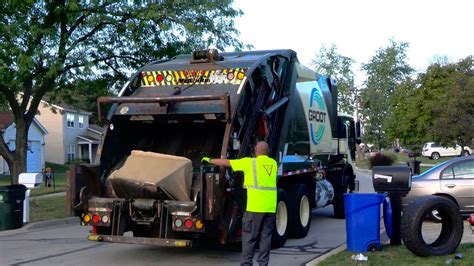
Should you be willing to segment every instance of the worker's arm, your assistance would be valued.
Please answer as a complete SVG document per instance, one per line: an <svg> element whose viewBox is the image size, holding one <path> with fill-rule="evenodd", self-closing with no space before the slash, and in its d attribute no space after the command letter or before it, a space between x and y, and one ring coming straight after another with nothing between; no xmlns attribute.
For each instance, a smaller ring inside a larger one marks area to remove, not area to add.
<svg viewBox="0 0 474 266"><path fill-rule="evenodd" d="M220 159L214 158L216 159L205 157L203 157L201 161L204 162L206 162L215 165L223 167L231 167L229 160L225 159Z"/></svg>

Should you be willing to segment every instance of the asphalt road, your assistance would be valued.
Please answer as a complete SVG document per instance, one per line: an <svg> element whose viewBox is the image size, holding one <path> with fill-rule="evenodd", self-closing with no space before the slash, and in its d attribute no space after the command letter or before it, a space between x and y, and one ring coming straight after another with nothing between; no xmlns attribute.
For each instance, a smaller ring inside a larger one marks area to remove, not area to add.
<svg viewBox="0 0 474 266"><path fill-rule="evenodd" d="M30 230L13 230L0 233L0 265L102 265L106 264L123 265L192 265L239 265L239 252L217 248L200 247L189 249L164 248L149 246L93 242L86 240L89 228L76 225L66 225ZM289 239L284 247L272 251L269 265L302 265L316 258L345 243L345 220L332 218L333 213L332 206L314 211L309 235L303 239ZM360 192L373 192L371 178L368 172L359 171L357 175L360 182Z"/></svg>

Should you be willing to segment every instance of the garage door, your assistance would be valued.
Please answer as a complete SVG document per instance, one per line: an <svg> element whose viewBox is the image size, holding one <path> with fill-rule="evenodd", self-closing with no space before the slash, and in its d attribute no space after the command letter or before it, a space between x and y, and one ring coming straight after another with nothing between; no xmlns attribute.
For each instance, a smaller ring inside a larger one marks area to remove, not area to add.
<svg viewBox="0 0 474 266"><path fill-rule="evenodd" d="M29 149L27 152L27 172L36 172L40 173L42 172L41 151L41 145L39 141L32 141L30 142L29 143Z"/></svg>

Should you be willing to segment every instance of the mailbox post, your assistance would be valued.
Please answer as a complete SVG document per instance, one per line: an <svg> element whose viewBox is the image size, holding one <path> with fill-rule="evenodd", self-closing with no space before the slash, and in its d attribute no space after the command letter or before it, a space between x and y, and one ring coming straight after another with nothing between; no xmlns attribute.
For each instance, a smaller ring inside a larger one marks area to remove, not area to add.
<svg viewBox="0 0 474 266"><path fill-rule="evenodd" d="M372 173L374 190L379 193L387 193L390 199L390 204L392 211L392 219L391 219L393 230L391 238L391 245L401 245L401 234L400 230L401 218L401 199L407 195L411 188L411 169L405 166L377 166L373 168Z"/></svg>
<svg viewBox="0 0 474 266"><path fill-rule="evenodd" d="M23 223L25 224L29 222L29 196L32 188L35 188L41 185L42 183L43 178L42 174L38 173L21 173L19 176L19 183L24 185L28 188L27 189L25 193L25 198L23 208L24 206L23 213Z"/></svg>

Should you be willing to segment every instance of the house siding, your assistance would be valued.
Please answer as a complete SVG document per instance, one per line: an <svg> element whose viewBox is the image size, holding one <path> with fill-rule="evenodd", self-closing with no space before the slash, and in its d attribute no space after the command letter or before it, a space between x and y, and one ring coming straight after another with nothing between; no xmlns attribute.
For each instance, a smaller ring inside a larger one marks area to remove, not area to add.
<svg viewBox="0 0 474 266"><path fill-rule="evenodd" d="M79 159L79 146L77 143L77 136L82 135L86 135L88 126L89 126L88 121L88 116L82 113L69 111L65 111L63 116L63 120L64 134L63 133L64 149L63 154L66 161L68 157L68 148L71 144L74 148L74 159ZM67 126L67 114L71 114L74 115L74 127L71 128ZM84 115L84 128L79 128L79 115Z"/></svg>
<svg viewBox="0 0 474 266"><path fill-rule="evenodd" d="M65 118L62 111L58 109L54 109L55 113L51 108L53 108L48 104L41 102L38 108L39 114L35 116L37 120L47 129L49 134L45 135L45 157L46 161L58 164L66 164L65 155L64 136Z"/></svg>
<svg viewBox="0 0 474 266"><path fill-rule="evenodd" d="M42 130L38 126L34 121L30 127L28 133L28 142L37 142L40 146L39 152L41 152L37 158L39 159L41 171L45 168L45 136ZM3 135L6 144L10 146L10 148L15 148L16 132L16 128L14 124L11 124L5 131ZM9 173L8 165L2 156L1 160L1 173ZM28 165L28 160L27 163Z"/></svg>

